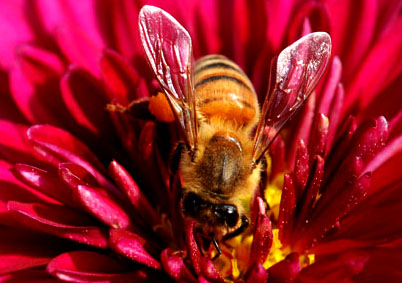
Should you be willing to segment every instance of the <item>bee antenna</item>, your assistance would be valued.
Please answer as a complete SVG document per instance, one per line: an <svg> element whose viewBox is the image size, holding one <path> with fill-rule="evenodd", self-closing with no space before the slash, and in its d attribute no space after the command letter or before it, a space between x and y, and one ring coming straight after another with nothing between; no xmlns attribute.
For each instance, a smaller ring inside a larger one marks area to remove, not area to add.
<svg viewBox="0 0 402 283"><path fill-rule="evenodd" d="M217 252L217 254L213 257L212 261L216 260L222 253L222 251L219 246L219 245L216 240L213 236L211 236L211 240Z"/></svg>

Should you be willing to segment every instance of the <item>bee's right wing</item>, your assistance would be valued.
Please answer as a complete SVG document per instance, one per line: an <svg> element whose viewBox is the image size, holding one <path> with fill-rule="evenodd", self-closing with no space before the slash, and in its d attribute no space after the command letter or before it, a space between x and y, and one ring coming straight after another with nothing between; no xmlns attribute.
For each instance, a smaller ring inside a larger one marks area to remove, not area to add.
<svg viewBox="0 0 402 283"><path fill-rule="evenodd" d="M261 158L284 125L290 118L294 116L313 91L324 72L330 57L331 51L331 38L326 32L314 32L303 37L283 50L278 56L276 66L271 70L270 83L270 87L264 102L261 115L254 138L253 153L253 164L258 163Z"/></svg>
<svg viewBox="0 0 402 283"><path fill-rule="evenodd" d="M139 26L141 42L149 63L155 74L158 81L166 96L180 126L183 131L187 146L194 152L197 142L197 121L195 103L193 78L192 74L193 68L192 42L189 34L171 15L159 8L153 6L145 5L141 10L139 14Z"/></svg>

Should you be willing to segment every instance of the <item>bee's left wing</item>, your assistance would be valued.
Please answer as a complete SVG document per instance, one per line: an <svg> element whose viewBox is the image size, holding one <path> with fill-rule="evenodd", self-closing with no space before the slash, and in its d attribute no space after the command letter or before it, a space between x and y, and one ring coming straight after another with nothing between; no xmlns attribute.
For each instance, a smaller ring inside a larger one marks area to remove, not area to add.
<svg viewBox="0 0 402 283"><path fill-rule="evenodd" d="M326 32L315 32L305 36L283 50L278 57L276 63L276 69L272 67L268 92L263 105L260 120L258 124L254 138L253 151L253 164L257 164L272 142L284 125L300 108L313 91L324 72L330 57L331 51L331 38Z"/></svg>
<svg viewBox="0 0 402 283"><path fill-rule="evenodd" d="M139 14L139 26L141 42L149 63L155 74L158 81L164 92L175 115L177 121L183 131L187 146L194 152L197 142L197 122L192 71L193 64L192 45L190 36L186 30L170 15L161 9L153 6L146 5L141 10Z"/></svg>

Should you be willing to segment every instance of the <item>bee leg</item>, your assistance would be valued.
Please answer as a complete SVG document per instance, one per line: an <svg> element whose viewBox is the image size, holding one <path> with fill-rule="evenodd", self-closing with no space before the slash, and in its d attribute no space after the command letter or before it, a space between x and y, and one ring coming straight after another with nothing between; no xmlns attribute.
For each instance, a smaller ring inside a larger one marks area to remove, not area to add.
<svg viewBox="0 0 402 283"><path fill-rule="evenodd" d="M126 106L116 103L111 103L106 105L106 110L112 112L118 112L122 114L128 114L135 118L141 119L144 120L152 120L156 119L154 117L149 110L149 98L140 98L142 99L137 99L132 101L131 103Z"/></svg>
<svg viewBox="0 0 402 283"><path fill-rule="evenodd" d="M212 259L212 261L216 260L222 253L222 251L219 246L215 238L212 235L211 240L212 242L217 252L217 253Z"/></svg>
<svg viewBox="0 0 402 283"><path fill-rule="evenodd" d="M178 142L175 147L173 151L170 155L168 167L169 172L171 175L175 175L177 173L179 166L181 158L181 155L185 147L185 144L182 142Z"/></svg>
<svg viewBox="0 0 402 283"><path fill-rule="evenodd" d="M227 240L231 238L235 237L239 235L249 226L249 221L248 219L244 214L241 218L242 222L241 226L236 230L231 233L224 236L223 239L223 240Z"/></svg>
<svg viewBox="0 0 402 283"><path fill-rule="evenodd" d="M120 104L116 103L110 103L106 105L106 110L111 112L115 112L124 113L128 112L128 107L126 107Z"/></svg>

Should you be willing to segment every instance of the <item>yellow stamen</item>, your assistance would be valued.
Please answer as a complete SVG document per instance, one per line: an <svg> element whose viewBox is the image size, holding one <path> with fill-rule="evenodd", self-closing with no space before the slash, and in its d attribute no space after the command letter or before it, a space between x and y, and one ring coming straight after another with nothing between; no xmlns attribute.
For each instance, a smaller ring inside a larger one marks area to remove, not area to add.
<svg viewBox="0 0 402 283"><path fill-rule="evenodd" d="M268 185L264 192L265 192L265 197L270 207L270 212L269 210L270 215L272 215L274 219L278 219L282 191L283 181L283 174L279 174L273 181L273 182Z"/></svg>
<svg viewBox="0 0 402 283"><path fill-rule="evenodd" d="M303 268L314 263L315 261L315 255L313 254L306 254L308 255L304 255L300 256L300 264L302 268Z"/></svg>
<svg viewBox="0 0 402 283"><path fill-rule="evenodd" d="M253 236L251 235L247 235L249 236L239 236L234 238L230 241L230 245L235 248L232 251L233 258L232 261L233 276L234 278L238 278L241 274L243 274L247 271L248 265L251 246L253 240Z"/></svg>
<svg viewBox="0 0 402 283"><path fill-rule="evenodd" d="M282 245L279 239L279 230L277 229L273 229L273 242L270 253L267 259L263 264L266 269L270 267L278 262L282 260L290 253L290 249L288 248L283 249Z"/></svg>
<svg viewBox="0 0 402 283"><path fill-rule="evenodd" d="M315 262L315 255L314 254L311 254L307 255L307 256L309 260L309 264L311 264Z"/></svg>
<svg viewBox="0 0 402 283"><path fill-rule="evenodd" d="M240 273L240 271L239 271L237 262L239 261L236 260L232 260L232 274L234 279L237 279L239 277Z"/></svg>

